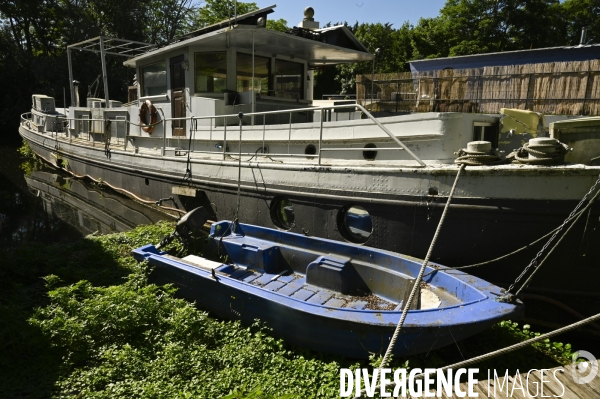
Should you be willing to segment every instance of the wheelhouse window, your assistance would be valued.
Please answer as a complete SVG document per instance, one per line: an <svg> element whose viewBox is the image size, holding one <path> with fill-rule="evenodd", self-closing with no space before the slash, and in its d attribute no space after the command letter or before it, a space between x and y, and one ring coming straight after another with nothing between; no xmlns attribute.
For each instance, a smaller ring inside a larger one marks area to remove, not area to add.
<svg viewBox="0 0 600 399"><path fill-rule="evenodd" d="M240 92L252 91L252 55L249 54L237 53L236 65L237 83L237 91ZM270 58L257 56L254 56L254 91L263 95L267 95L269 91L269 87L270 67L271 63Z"/></svg>
<svg viewBox="0 0 600 399"><path fill-rule="evenodd" d="M204 52L204 53L195 53L195 92L222 93L226 88L227 62L226 52Z"/></svg>
<svg viewBox="0 0 600 399"><path fill-rule="evenodd" d="M498 146L498 126L491 123L479 122L475 122L473 128L473 141L488 141L492 143L492 147L495 148Z"/></svg>
<svg viewBox="0 0 600 399"><path fill-rule="evenodd" d="M277 59L275 62L275 94L277 97L297 99L304 99L304 65L300 63Z"/></svg>
<svg viewBox="0 0 600 399"><path fill-rule="evenodd" d="M141 67L141 77L142 75L141 86L142 96L148 96L163 95L167 93L166 65L166 61L159 62Z"/></svg>

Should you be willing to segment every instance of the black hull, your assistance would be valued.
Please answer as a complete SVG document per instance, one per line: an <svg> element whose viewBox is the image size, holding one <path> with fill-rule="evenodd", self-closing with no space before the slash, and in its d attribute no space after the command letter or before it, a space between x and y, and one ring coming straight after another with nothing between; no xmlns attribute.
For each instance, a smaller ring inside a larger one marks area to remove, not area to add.
<svg viewBox="0 0 600 399"><path fill-rule="evenodd" d="M338 212L347 205L361 205L372 216L373 232L366 245L422 258L426 255L447 198L443 196L416 196L398 195L396 200L382 200L368 193L346 192L309 192L300 187L270 185L241 189L239 218L241 222L276 228L271 218L270 205L274 197L283 195L292 201L295 215L295 224L290 231L343 241L337 222ZM432 256L431 261L453 267L488 261L507 254L528 245L562 224L578 202L569 200L525 200L457 198L453 201ZM100 164L80 157L74 154L61 153L60 158L75 175L88 175L129 191L141 197L156 200L173 196L172 187L190 185L199 190L197 197L174 196L178 207L188 211L200 205L211 208L219 220L235 218L237 199L237 185L230 182L198 180L194 178L184 180L184 175L162 173L158 170L139 170L109 162ZM558 291L599 296L598 285L600 270L600 203L595 203L590 212L584 214L532 280L530 288L549 292ZM531 261L547 240L543 241L519 253L481 267L468 269L467 272L502 286L508 286ZM50 162L53 158L48 149L33 142L29 142L32 150Z"/></svg>

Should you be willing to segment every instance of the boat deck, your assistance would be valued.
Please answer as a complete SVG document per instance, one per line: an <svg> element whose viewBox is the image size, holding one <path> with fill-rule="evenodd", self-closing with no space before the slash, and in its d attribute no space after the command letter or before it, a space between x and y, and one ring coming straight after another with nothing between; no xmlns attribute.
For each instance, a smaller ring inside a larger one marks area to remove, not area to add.
<svg viewBox="0 0 600 399"><path fill-rule="evenodd" d="M358 310L394 310L399 304L381 298L373 294L362 296L357 296L343 295L332 291L307 284L305 276L296 273L282 274L274 275L241 268L231 274L230 276L262 288L314 304L338 308L350 308Z"/></svg>
<svg viewBox="0 0 600 399"><path fill-rule="evenodd" d="M304 275L289 270L278 274L273 274L234 265L223 264L214 268L218 275L222 275L280 294L309 303L328 307L361 310L397 311L402 309L402 301L394 302L383 298L373 293L369 293L363 296L345 295L333 291L308 284ZM420 309L427 309L455 305L459 303L457 299L430 287L421 287ZM176 259L182 262L200 268L205 268L205 265L200 265L185 259Z"/></svg>

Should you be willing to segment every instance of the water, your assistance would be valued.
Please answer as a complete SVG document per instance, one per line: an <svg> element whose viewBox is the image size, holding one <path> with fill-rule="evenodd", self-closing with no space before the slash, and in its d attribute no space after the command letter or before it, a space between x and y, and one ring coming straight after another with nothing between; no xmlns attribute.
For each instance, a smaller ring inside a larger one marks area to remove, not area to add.
<svg viewBox="0 0 600 399"><path fill-rule="evenodd" d="M170 216L159 210L136 202L122 195L92 184L72 178L67 174L49 166L38 164L31 170L32 162L27 167L26 159L18 153L16 146L0 146L0 245L11 248L25 242L54 243L64 241L71 241L89 234L102 234L125 231L142 224L150 224L162 220L173 220Z"/></svg>

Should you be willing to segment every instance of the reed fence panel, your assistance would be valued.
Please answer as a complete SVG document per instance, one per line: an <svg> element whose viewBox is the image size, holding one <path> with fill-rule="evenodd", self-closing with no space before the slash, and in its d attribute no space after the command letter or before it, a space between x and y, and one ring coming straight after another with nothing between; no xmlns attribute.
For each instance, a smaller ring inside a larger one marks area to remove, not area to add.
<svg viewBox="0 0 600 399"><path fill-rule="evenodd" d="M600 60L500 66L467 69L451 69L414 73L407 72L392 74L358 75L356 80L357 102L375 112L421 112L438 111L461 112L500 113L500 108L513 108L530 110L547 114L578 115L600 115Z"/></svg>

